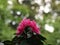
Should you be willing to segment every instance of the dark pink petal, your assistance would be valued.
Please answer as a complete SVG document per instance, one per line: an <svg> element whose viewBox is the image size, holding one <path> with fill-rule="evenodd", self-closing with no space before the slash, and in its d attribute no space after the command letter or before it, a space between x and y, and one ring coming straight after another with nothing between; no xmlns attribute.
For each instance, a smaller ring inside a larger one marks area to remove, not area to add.
<svg viewBox="0 0 60 45"><path fill-rule="evenodd" d="M33 32L38 33L36 34L40 34L40 32L38 26L37 26L35 21L34 20L32 21L29 19L24 18L21 22L21 24L20 22L17 28L17 32L16 32L18 35L22 33L23 33L24 30L26 26L30 26Z"/></svg>

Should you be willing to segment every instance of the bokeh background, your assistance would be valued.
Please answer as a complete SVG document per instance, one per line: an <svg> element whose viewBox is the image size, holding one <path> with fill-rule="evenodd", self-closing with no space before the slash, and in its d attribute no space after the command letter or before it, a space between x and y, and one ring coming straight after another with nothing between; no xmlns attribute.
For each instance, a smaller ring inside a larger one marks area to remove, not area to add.
<svg viewBox="0 0 60 45"><path fill-rule="evenodd" d="M47 38L47 43L49 43L53 45L60 45L60 0L0 0L0 41L8 40L12 40L12 39L15 35L16 29L18 25L24 17L26 17L32 19L36 21L38 26L40 27L41 35L42 35Z"/></svg>

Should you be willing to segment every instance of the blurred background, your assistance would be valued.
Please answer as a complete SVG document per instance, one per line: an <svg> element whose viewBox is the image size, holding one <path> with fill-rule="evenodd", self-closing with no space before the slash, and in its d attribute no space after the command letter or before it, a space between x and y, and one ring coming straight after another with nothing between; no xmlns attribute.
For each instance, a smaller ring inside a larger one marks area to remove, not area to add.
<svg viewBox="0 0 60 45"><path fill-rule="evenodd" d="M0 0L0 41L8 40L12 40L12 38L16 35L14 35L16 31L16 29L18 25L24 17L26 17L32 19L36 21L38 26L40 27L41 35L42 35L47 38L47 43L49 43L53 45L60 45L60 0Z"/></svg>

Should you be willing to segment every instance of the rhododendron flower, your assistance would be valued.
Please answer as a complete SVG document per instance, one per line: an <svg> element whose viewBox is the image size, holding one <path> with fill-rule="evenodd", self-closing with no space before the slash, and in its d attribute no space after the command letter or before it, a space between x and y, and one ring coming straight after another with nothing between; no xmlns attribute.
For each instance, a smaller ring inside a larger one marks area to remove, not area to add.
<svg viewBox="0 0 60 45"><path fill-rule="evenodd" d="M20 24L18 25L16 34L19 35L23 33L25 28L28 26L33 30L31 31L37 34L41 34L40 33L38 26L37 26L35 21L33 19L32 21L29 19L24 18L21 22L22 23L18 23Z"/></svg>

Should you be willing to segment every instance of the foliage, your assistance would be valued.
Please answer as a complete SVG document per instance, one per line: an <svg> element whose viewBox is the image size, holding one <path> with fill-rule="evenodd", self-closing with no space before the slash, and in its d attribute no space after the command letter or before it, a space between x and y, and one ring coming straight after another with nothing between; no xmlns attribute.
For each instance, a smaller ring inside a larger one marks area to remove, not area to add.
<svg viewBox="0 0 60 45"><path fill-rule="evenodd" d="M16 1L18 0L12 0L13 2L13 7L10 9L7 8L8 5L10 5L6 2L9 0L3 0L5 1L1 0L0 1L0 39L1 41L8 40L12 40L13 39L15 35L13 34L15 34L17 25L19 24L22 19L27 16L27 17L32 19L36 20L36 21L40 27L41 29L41 35L42 35L47 38L47 43L49 43L53 45L60 45L60 41L58 44L57 40L60 40L60 35L59 37L60 33L60 12L59 14L60 10L60 4L58 5L57 6L54 2L56 1L54 0L52 0L51 6L52 4L52 9L53 11L58 13L57 19L56 17L54 24L52 21L52 14L51 13L45 14L46 13L43 14L44 18L42 22L39 18L39 20L37 20L34 18L36 13L37 13L36 10L36 8L40 7L36 4L33 5L36 7L34 10L31 9L32 4L31 3L27 4L23 3L25 4L20 4ZM50 25L53 25L55 30L53 31L55 32L51 33L47 31L45 31L44 26L46 23L47 18L48 19L51 20L47 23ZM21 12L21 15L17 15L16 12L17 11ZM13 25L10 23L14 21L17 23L14 25ZM8 23L6 22L9 20L10 20L12 21ZM11 11L15 12L12 14ZM16 27L14 27L15 25L16 25ZM37 5L38 6L36 6L36 5ZM27 15L27 14L28 14L29 15Z"/></svg>

